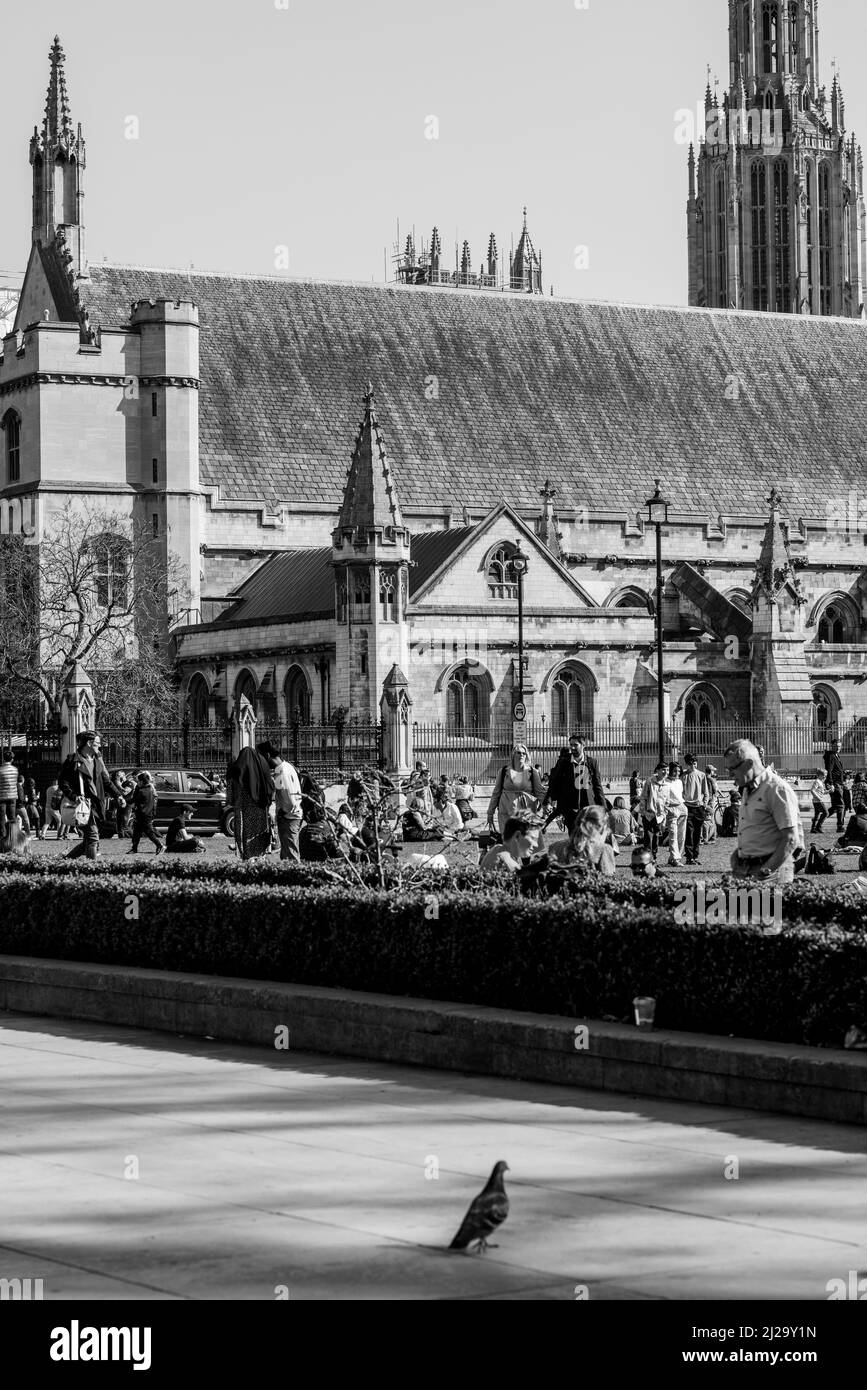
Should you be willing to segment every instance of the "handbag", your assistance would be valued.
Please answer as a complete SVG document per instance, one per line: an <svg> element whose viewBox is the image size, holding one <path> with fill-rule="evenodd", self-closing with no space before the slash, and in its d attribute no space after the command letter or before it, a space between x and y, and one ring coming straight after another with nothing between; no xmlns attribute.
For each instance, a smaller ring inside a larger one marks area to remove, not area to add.
<svg viewBox="0 0 867 1390"><path fill-rule="evenodd" d="M67 828L78 827L82 828L88 824L91 818L92 811L90 799L83 794L83 779L79 770L79 780L81 793L76 799L71 799L65 796L61 798L60 814L62 825Z"/></svg>

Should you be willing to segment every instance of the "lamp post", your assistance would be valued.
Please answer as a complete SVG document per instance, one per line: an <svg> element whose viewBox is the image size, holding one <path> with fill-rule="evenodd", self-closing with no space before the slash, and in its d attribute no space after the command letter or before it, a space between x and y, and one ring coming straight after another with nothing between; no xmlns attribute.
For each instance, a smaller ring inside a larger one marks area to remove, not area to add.
<svg viewBox="0 0 867 1390"><path fill-rule="evenodd" d="M528 568L528 557L522 552L519 540L511 560L511 569L517 577L518 621L518 661L519 665L518 684L518 699L514 706L514 716L519 722L525 719L523 676L523 581Z"/></svg>
<svg viewBox="0 0 867 1390"><path fill-rule="evenodd" d="M659 763L665 761L665 730L664 707L663 664L662 593L662 562L661 529L668 521L668 501L661 496L660 483L657 478L655 494L645 502L648 524L655 525L656 529L656 637L657 659L658 757Z"/></svg>

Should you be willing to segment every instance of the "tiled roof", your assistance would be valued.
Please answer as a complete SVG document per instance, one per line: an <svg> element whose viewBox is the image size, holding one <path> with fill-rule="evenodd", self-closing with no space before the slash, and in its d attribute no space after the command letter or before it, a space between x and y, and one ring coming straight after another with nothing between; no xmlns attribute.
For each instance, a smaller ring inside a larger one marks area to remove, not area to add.
<svg viewBox="0 0 867 1390"><path fill-rule="evenodd" d="M212 626L220 628L228 624L250 625L262 621L334 616L334 571L331 565L332 549L327 547L286 551L271 556L237 589L235 601ZM415 564L410 567L410 598L475 528L471 527L420 534L411 538L411 557Z"/></svg>
<svg viewBox="0 0 867 1390"><path fill-rule="evenodd" d="M559 506L635 512L657 475L676 512L766 516L769 487L780 486L786 515L824 517L828 497L862 489L867 436L867 341L862 323L831 319L572 302L541 297L459 290L296 282L95 265L81 293L94 325L117 326L128 319L130 302L142 298L192 298L199 306L201 326L200 460L202 484L219 486L226 498L321 502L338 512L357 423L359 395L371 379L403 509L447 504L486 509L503 494L516 506L539 510L539 489L547 476L557 489Z"/></svg>

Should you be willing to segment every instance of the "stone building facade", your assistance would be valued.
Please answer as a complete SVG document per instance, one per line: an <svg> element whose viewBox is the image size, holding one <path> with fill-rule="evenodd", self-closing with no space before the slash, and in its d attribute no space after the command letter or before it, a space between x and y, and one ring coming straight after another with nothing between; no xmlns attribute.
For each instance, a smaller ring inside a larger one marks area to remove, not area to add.
<svg viewBox="0 0 867 1390"><path fill-rule="evenodd" d="M655 538L644 508L657 477L671 506L663 534L666 709L670 719L716 726L756 715L846 723L867 718L867 376L862 324L834 301L842 317L574 302L541 294L541 262L526 235L519 288L457 280L355 285L90 264L83 250L84 139L70 119L62 50L54 43L44 129L33 138L34 204L30 259L13 332L4 339L0 373L0 507L38 502L44 511L88 500L146 520L183 578L169 604L162 638L180 658L183 701L197 723L219 722L246 696L270 722L285 722L296 709L317 720L341 705L375 718L398 673L405 675L414 721L479 727L509 719L517 685L517 596L510 560L518 542L530 561L524 585L525 697L529 719L555 726L655 719Z"/></svg>

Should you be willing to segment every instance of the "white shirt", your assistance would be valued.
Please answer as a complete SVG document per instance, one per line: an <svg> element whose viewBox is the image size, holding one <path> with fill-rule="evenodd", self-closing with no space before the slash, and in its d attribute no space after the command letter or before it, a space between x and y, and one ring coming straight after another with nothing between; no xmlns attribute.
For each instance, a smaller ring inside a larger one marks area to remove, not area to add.
<svg viewBox="0 0 867 1390"><path fill-rule="evenodd" d="M663 785L668 789L667 806L669 812L679 816L680 811L685 809L683 781L679 778L667 779Z"/></svg>
<svg viewBox="0 0 867 1390"><path fill-rule="evenodd" d="M820 777L816 777L812 784L810 789L812 797L817 800L823 801L826 793L826 788L824 779Z"/></svg>
<svg viewBox="0 0 867 1390"><path fill-rule="evenodd" d="M302 804L301 787L298 775L293 765L285 761L281 761L273 770L273 775L276 791L276 803L278 813L293 816L301 815Z"/></svg>

